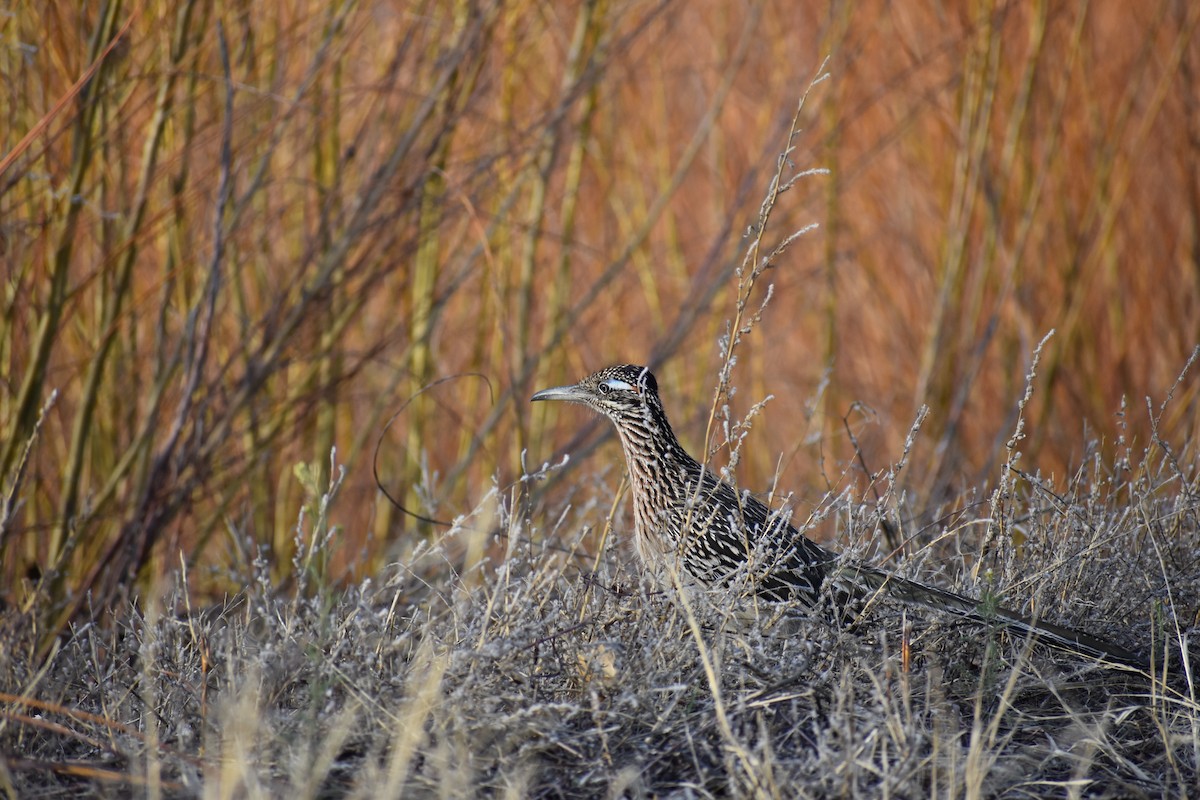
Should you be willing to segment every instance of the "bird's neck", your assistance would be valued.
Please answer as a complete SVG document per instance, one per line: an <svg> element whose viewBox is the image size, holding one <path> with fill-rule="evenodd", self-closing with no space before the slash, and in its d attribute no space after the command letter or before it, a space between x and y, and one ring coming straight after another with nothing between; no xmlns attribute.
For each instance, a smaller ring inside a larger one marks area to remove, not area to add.
<svg viewBox="0 0 1200 800"><path fill-rule="evenodd" d="M704 470L681 445L663 415L647 414L641 417L616 426L627 463L639 524L649 524L650 520L679 510L688 490L693 487L696 478Z"/></svg>
<svg viewBox="0 0 1200 800"><path fill-rule="evenodd" d="M671 464L684 464L695 462L679 442L664 415L647 413L637 418L620 422L616 426L626 459L631 471L636 464L654 467Z"/></svg>

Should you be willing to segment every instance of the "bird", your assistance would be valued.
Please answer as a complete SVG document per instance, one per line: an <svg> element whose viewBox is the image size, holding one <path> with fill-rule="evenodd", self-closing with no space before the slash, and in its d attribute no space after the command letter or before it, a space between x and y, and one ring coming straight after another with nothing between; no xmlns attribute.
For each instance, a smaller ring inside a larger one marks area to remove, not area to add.
<svg viewBox="0 0 1200 800"><path fill-rule="evenodd" d="M901 577L865 563L848 561L797 531L786 514L775 510L747 491L740 491L692 457L676 438L660 398L657 380L648 367L626 363L602 369L574 384L544 389L533 394L530 401L564 401L584 405L613 422L625 457L632 495L635 550L648 572L663 581L674 568L687 582L704 586L728 585L741 574L749 578L758 597L770 602L798 602L811 610L826 602L845 610L854 601L862 602L882 594L905 603L943 612L986 625L994 624L1070 652L1124 667L1145 669L1147 659L1115 643L1066 627Z"/></svg>

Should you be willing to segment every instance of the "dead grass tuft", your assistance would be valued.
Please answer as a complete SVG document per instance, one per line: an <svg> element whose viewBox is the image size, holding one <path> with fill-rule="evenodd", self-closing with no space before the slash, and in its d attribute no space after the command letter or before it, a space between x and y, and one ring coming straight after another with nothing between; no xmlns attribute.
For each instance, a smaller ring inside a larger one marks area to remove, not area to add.
<svg viewBox="0 0 1200 800"><path fill-rule="evenodd" d="M71 793L100 797L138 787L177 796L460 796L485 793L532 797L689 795L747 797L1077 794L1172 795L1194 786L1200 749L1200 710L1192 674L1174 657L1155 677L1114 672L995 633L884 604L853 634L805 617L772 624L740 612L732 625L730 596L654 592L642 584L618 546L609 545L596 562L573 553L588 525L603 525L606 509L541 508L525 519L499 503L486 534L460 526L348 591L279 593L244 575L249 591L221 606L189 611L183 573L149 612L118 611L113 624L73 627L44 662L36 658L36 633L11 611L4 616L0 742L8 755L3 780L11 795ZM1135 646L1187 642L1197 611L1197 498L1171 466L1105 474L1096 463L1069 486L1027 485L1004 505L1005 522L1024 532L1018 581L991 573L990 592ZM850 537L867 536L878 519L841 510ZM495 560L463 561L464 541L482 536ZM538 536L541 520L562 520L555 536ZM962 561L943 565L953 574L966 574Z"/></svg>

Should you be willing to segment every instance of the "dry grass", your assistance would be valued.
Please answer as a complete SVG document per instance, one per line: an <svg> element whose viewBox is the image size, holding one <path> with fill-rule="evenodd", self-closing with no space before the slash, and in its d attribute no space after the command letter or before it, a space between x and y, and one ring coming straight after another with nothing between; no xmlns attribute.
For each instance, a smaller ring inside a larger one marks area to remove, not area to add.
<svg viewBox="0 0 1200 800"><path fill-rule="evenodd" d="M880 605L866 626L852 634L802 616L779 623L731 621L731 598L651 592L615 545L596 562L581 547L589 529L606 524L603 504L538 509L532 516L514 515L499 491L473 515L372 579L339 593L319 586L319 568L284 593L270 587L268 561L236 578L250 588L225 605L189 609L185 573L178 572L160 600L69 631L45 662L37 654L37 634L9 616L2 647L4 784L10 796L107 796L135 789L150 796L469 796L484 792L515 797L608 796L1182 796L1194 789L1200 748L1200 702L1193 676L1175 659L1151 677L1106 669L1005 636ZM1022 529L1027 543L1011 581L998 570L984 584L964 585L965 562L940 559L964 591L987 591L1131 645L1175 647L1200 608L1196 488L1159 457L1113 474L1097 469L1067 486L1026 488L1007 499L999 523ZM327 494L297 527L296 551L346 544L327 524L340 506ZM837 504L851 540L874 535L879 517Z"/></svg>

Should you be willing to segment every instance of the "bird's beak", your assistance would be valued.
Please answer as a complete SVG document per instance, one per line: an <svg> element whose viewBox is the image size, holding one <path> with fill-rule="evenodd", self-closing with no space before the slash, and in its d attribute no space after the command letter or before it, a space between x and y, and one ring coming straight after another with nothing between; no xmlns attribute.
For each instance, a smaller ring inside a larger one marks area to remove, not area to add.
<svg viewBox="0 0 1200 800"><path fill-rule="evenodd" d="M587 391L578 385L569 385L544 389L535 393L531 398L531 402L550 400L559 400L579 402L585 402L588 396Z"/></svg>

